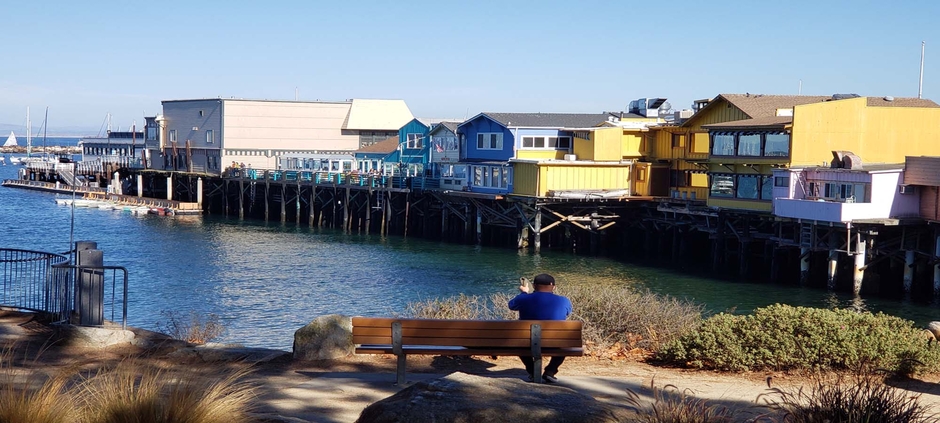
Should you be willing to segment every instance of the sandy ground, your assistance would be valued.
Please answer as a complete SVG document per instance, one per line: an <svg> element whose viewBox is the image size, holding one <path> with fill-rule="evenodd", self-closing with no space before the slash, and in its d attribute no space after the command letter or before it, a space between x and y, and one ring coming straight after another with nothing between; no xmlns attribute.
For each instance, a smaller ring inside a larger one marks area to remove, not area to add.
<svg viewBox="0 0 940 423"><path fill-rule="evenodd" d="M366 355L321 362L293 362L288 356L252 366L247 382L254 387L258 401L257 413L263 422L353 422L365 406L394 394L403 387L395 385L395 360L393 356ZM687 398L704 400L708 404L736 409L736 421L748 421L769 411L758 399L762 394L773 400L771 387L794 390L800 386L811 386L812 380L804 376L770 373L730 374L658 367L633 360L575 357L567 360L559 373L559 388L573 389L609 403L623 405L632 391L646 401L652 401L656 394L649 387L685 394ZM135 347L121 346L93 350L66 345L62 340L55 340L55 331L24 313L0 310L0 342L3 346L3 363L46 374L80 368L93 371L97 367L115 364L130 357L192 377L216 378L227 370L246 367L242 362L205 363L199 360L167 356L179 347L179 342L167 342L161 347L144 350ZM412 356L408 358L408 385L417 381L440 377L457 371L494 378L525 378L525 372L516 358ZM940 411L940 379L936 376L921 376L916 379L888 382L903 390L934 411ZM153 336L157 334L139 331L140 336Z"/></svg>

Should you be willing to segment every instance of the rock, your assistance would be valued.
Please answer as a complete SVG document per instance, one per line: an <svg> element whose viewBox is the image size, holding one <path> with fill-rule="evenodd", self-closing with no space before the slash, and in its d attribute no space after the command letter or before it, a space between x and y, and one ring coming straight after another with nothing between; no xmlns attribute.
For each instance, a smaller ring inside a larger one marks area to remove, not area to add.
<svg viewBox="0 0 940 423"><path fill-rule="evenodd" d="M203 362L209 363L216 362L243 362L258 363L269 362L289 354L285 351L261 348L249 348L236 344L207 343L207 344L194 346L185 348L181 348L169 354L168 357L192 361L197 359Z"/></svg>
<svg viewBox="0 0 940 423"><path fill-rule="evenodd" d="M363 410L357 422L381 423L422 421L461 422L609 422L629 421L633 411L600 402L589 396L561 386L526 383L520 379L483 377L457 372L441 378L416 383L387 398L373 404Z"/></svg>
<svg viewBox="0 0 940 423"><path fill-rule="evenodd" d="M940 340L940 321L933 321L928 324L928 329L933 335L936 340Z"/></svg>
<svg viewBox="0 0 940 423"><path fill-rule="evenodd" d="M69 325L62 325L60 329L70 345L78 347L96 348L105 348L113 345L124 344L133 344L135 337L134 331L110 328L79 326Z"/></svg>
<svg viewBox="0 0 940 423"><path fill-rule="evenodd" d="M293 356L294 360L325 360L345 357L354 353L355 346L352 342L352 323L350 317L341 315L333 314L318 317L304 327L294 333Z"/></svg>

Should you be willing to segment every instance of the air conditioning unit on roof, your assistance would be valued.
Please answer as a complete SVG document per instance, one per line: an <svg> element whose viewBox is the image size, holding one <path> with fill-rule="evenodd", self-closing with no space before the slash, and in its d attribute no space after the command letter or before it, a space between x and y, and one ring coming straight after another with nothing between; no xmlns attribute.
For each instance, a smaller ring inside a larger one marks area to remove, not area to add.
<svg viewBox="0 0 940 423"><path fill-rule="evenodd" d="M577 159L577 155L575 154L565 154L564 156L564 160L569 161L576 161Z"/></svg>

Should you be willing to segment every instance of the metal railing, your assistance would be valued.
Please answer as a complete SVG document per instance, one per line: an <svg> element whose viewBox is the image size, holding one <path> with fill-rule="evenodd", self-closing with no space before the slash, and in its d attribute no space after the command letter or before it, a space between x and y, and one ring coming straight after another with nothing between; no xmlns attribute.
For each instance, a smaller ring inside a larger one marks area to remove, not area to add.
<svg viewBox="0 0 940 423"><path fill-rule="evenodd" d="M126 329L128 300L128 273L126 268L118 266L74 266L66 255L52 253L17 249L0 249L0 280L2 284L0 291L0 305L24 310L49 313L55 322L71 322L75 313L80 319L87 315L97 316L100 322L107 315L112 322L121 321L122 329Z"/></svg>

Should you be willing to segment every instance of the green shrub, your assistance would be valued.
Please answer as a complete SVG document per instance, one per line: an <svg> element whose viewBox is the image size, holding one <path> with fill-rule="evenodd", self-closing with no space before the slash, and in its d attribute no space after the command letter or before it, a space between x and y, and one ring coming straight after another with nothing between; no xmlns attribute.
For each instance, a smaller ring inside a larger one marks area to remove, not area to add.
<svg viewBox="0 0 940 423"><path fill-rule="evenodd" d="M601 286L570 285L558 288L557 292L568 297L573 304L573 314L570 318L584 322L583 333L585 343L595 350L608 348L617 344L625 348L641 348L652 351L664 343L677 338L695 328L702 318L702 308L689 302L644 291L637 291L629 287L609 285ZM445 299L434 299L408 303L403 314L409 317L451 319L513 320L518 318L518 314L508 309L508 301L514 296L502 293L497 293L486 297L461 295Z"/></svg>
<svg viewBox="0 0 940 423"><path fill-rule="evenodd" d="M905 392L888 386L871 375L864 375L853 381L817 379L810 388L801 387L790 389L773 388L769 394L762 394L758 399L777 412L773 421L784 423L824 423L837 422L905 423L936 422L936 416L927 414L929 409L918 402L919 395L912 396Z"/></svg>
<svg viewBox="0 0 940 423"><path fill-rule="evenodd" d="M722 313L704 320L699 328L667 344L659 351L657 358L666 362L700 368L740 371L754 370L825 369L866 371L874 368L904 373L912 372L911 363L922 363L927 370L940 369L940 349L931 348L913 322L880 313L876 314L846 310L831 310L777 305L756 310L752 315L742 316Z"/></svg>

